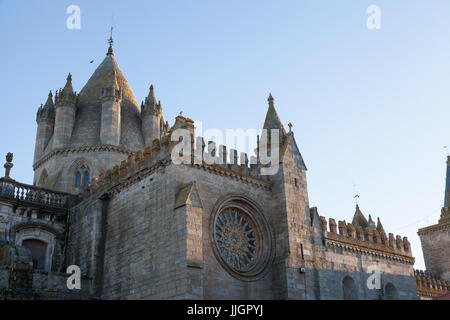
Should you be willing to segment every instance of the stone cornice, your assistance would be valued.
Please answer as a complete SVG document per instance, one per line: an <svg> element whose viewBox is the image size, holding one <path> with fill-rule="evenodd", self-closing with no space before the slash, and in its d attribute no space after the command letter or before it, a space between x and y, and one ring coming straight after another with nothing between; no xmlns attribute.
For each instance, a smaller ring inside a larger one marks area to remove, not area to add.
<svg viewBox="0 0 450 320"><path fill-rule="evenodd" d="M222 176L226 176L245 183L250 184L265 190L270 191L272 187L273 183L244 173L223 167L219 165L208 165L204 161L202 165L187 165L194 168L199 169Z"/></svg>
<svg viewBox="0 0 450 320"><path fill-rule="evenodd" d="M392 251L385 247L381 248L377 248L371 245L369 246L364 241L358 241L361 243L356 243L353 241L347 241L343 239L339 239L336 237L332 237L328 236L324 238L325 245L329 246L342 248L349 251L354 251L379 257L387 259L390 259L411 264L414 264L415 259L411 256L400 254L392 250Z"/></svg>
<svg viewBox="0 0 450 320"><path fill-rule="evenodd" d="M97 152L102 151L123 153L129 155L133 153L128 150L121 147L109 145L102 145L100 146L88 146L73 148L62 148L53 150L44 156L33 164L33 170L35 170L41 166L42 164L46 162L53 157L58 154L82 153L91 152Z"/></svg>
<svg viewBox="0 0 450 320"><path fill-rule="evenodd" d="M440 230L450 229L450 223L445 223L443 224L438 224L422 228L418 230L418 235L426 234L432 232Z"/></svg>
<svg viewBox="0 0 450 320"><path fill-rule="evenodd" d="M173 163L168 159L163 159L149 167L144 168L130 176L120 181L119 183L93 193L87 193L86 196L89 197L93 195L97 198L99 198L101 194L107 194L111 196L118 194L130 186L142 180L156 172L158 169L167 167ZM183 165L202 170L215 174L228 177L269 191L271 190L272 183L258 178L215 165L204 164L200 165L184 164Z"/></svg>
<svg viewBox="0 0 450 320"><path fill-rule="evenodd" d="M85 198L82 202L85 203L86 199L98 199L106 195L110 196L115 195L121 193L125 189L151 175L156 172L160 167L166 167L170 164L168 160L162 160L155 164L150 167L145 168L126 178L122 180L117 184L98 190L89 192L89 191L82 195ZM73 209L81 205L81 202L71 209Z"/></svg>

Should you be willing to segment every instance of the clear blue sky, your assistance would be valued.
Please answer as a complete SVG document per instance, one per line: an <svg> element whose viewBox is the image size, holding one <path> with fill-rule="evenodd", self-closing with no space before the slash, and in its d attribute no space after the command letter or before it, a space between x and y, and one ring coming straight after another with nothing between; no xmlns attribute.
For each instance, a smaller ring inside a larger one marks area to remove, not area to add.
<svg viewBox="0 0 450 320"><path fill-rule="evenodd" d="M48 91L63 87L68 71L73 74L74 89L79 91L105 55L111 22L113 15L116 59L140 102L147 95L149 85L153 83L165 117L172 124L179 111L195 120L202 120L204 128L261 128L267 108L267 93L272 92L280 118L286 124L292 122L297 142L308 168L308 186L311 206L317 206L320 215L350 221L354 213L353 184L357 185L362 212L380 217L387 231L408 236L411 241L418 268L424 268L417 229L437 222L444 197L445 153L442 146L449 144L450 94L450 1L428 0L254 1L12 1L0 0L0 80L1 100L0 153L15 153L13 178L32 184L32 164L36 126L36 110L46 99ZM381 30L368 30L366 8L373 3L381 8L382 21ZM81 7L81 30L66 29L67 8L71 3Z"/></svg>

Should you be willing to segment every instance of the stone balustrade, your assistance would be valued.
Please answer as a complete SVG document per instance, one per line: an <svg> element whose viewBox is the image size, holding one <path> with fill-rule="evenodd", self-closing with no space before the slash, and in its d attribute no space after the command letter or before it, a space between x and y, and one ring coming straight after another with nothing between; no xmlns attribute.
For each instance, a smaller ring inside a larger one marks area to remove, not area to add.
<svg viewBox="0 0 450 320"><path fill-rule="evenodd" d="M42 205L55 208L63 208L65 209L69 207L74 196L66 193L58 192L30 185L25 184L9 179L0 178L0 198L20 201L33 204Z"/></svg>

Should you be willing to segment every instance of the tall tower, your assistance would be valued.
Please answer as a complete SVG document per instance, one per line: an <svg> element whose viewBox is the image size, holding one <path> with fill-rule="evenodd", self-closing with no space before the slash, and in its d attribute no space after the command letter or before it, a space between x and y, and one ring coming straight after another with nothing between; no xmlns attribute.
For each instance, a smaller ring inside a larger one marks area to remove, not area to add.
<svg viewBox="0 0 450 320"><path fill-rule="evenodd" d="M50 92L47 100L44 106L42 106L38 109L37 114L36 120L38 125L37 130L35 149L34 155L34 159L33 163L40 159L53 133L55 120L55 107L53 101L52 93Z"/></svg>
<svg viewBox="0 0 450 320"><path fill-rule="evenodd" d="M78 94L73 91L72 84L72 77L69 73L66 85L54 96L54 129L52 125L52 103L51 98L38 113L38 133L35 160L33 164L34 173L34 180L38 186L65 192L76 193L88 185L91 178L109 170L128 158L131 153L144 149L145 145L142 131L141 110L133 92L119 66L115 58L112 38L110 38L107 54Z"/></svg>
<svg viewBox="0 0 450 320"><path fill-rule="evenodd" d="M441 217L439 221L439 223L450 223L450 156L447 156L447 160L446 165L447 163L446 172L446 181L445 188L444 203L443 207L441 211Z"/></svg>
<svg viewBox="0 0 450 320"><path fill-rule="evenodd" d="M148 95L141 107L142 129L146 147L151 146L154 139L160 139L162 122L162 110L161 103L156 101L153 84L152 86L151 84Z"/></svg>
<svg viewBox="0 0 450 320"><path fill-rule="evenodd" d="M311 259L312 248L309 241L308 228L310 224L309 205L306 177L306 168L290 126L289 132L286 131L276 111L273 97L269 94L268 103L268 108L263 129L268 130L268 141L275 143L274 138L270 133L271 130L279 130L279 156L272 165L280 164L278 170L267 177L274 183L273 191L274 203L272 219L276 236L276 250L277 254L273 266L276 276L274 289L276 299L295 299L306 296L305 286L312 286L306 283L307 279L305 275L299 272L299 268L304 266L304 260ZM260 141L259 150L265 149ZM271 153L273 152L271 144Z"/></svg>
<svg viewBox="0 0 450 320"><path fill-rule="evenodd" d="M441 210L441 215L438 224L419 229L418 234L421 240L423 254L427 271L429 271L442 280L450 281L450 156L447 156L446 180L444 200L444 204Z"/></svg>
<svg viewBox="0 0 450 320"><path fill-rule="evenodd" d="M55 124L53 142L53 149L64 148L69 144L73 129L75 120L76 102L76 95L73 90L72 85L72 77L70 73L69 73L65 87L55 97L56 109Z"/></svg>

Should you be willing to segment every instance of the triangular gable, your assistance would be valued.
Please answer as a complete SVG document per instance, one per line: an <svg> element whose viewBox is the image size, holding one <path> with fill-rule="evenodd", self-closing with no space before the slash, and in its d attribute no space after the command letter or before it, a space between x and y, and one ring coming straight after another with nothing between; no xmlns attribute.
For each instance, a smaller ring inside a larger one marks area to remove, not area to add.
<svg viewBox="0 0 450 320"><path fill-rule="evenodd" d="M190 206L201 208L203 207L201 201L195 180L182 187L180 191L176 197L175 202L174 209L187 205L192 205Z"/></svg>
<svg viewBox="0 0 450 320"><path fill-rule="evenodd" d="M281 148L280 153L280 163L283 163L284 157L288 148L291 147L293 157L297 167L303 170L307 170L307 169L302 156L296 142L292 132L287 135L287 136Z"/></svg>

